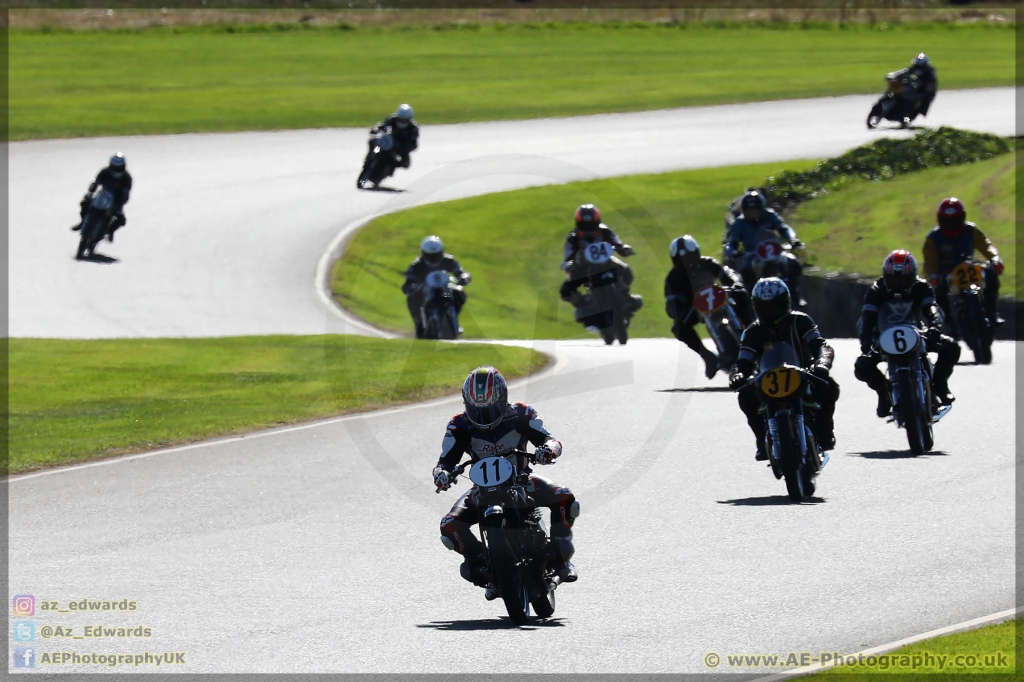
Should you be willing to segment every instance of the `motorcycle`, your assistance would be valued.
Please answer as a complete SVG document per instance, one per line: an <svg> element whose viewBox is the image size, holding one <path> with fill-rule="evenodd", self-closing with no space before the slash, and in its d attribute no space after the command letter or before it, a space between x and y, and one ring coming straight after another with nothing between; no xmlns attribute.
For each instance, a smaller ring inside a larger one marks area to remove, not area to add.
<svg viewBox="0 0 1024 682"><path fill-rule="evenodd" d="M983 293L986 282L984 275L985 265L969 260L955 266L946 278L951 316L951 323L955 338L964 340L973 353L977 364L988 365L992 360L991 348L994 337L993 326L986 312Z"/></svg>
<svg viewBox="0 0 1024 682"><path fill-rule="evenodd" d="M114 194L101 186L94 191L80 229L80 240L76 254L76 259L81 259L92 256L99 241L108 234L114 218Z"/></svg>
<svg viewBox="0 0 1024 682"><path fill-rule="evenodd" d="M587 291L575 312L575 320L587 327L596 327L607 345L612 345L616 339L623 345L628 342L628 327L632 316L642 305L642 298L638 295L627 294L621 282L620 268L626 264L615 257L612 245L605 242L597 242L583 245L567 269L572 280L585 279L584 287Z"/></svg>
<svg viewBox="0 0 1024 682"><path fill-rule="evenodd" d="M813 426L813 412L820 408L809 393L810 382L825 382L801 367L798 353L793 346L785 342L777 342L765 350L760 359L759 372L745 384L753 386L764 407L764 415L767 425L765 449L769 456L769 462L776 479L785 478L788 494L792 501L799 502L814 495L816 488L816 478L829 459L829 455L819 445Z"/></svg>
<svg viewBox="0 0 1024 682"><path fill-rule="evenodd" d="M394 173L396 166L394 147L394 140L388 127L371 140L370 148L364 161L363 167L356 184L359 189L363 188L364 183L369 182L376 188L385 178L389 177Z"/></svg>
<svg viewBox="0 0 1024 682"><path fill-rule="evenodd" d="M739 352L739 342L743 331L743 327L736 313L734 303L729 296L728 290L715 284L708 275L701 273L690 276L695 292L693 300L693 306L717 347L720 368L727 373L737 359Z"/></svg>
<svg viewBox="0 0 1024 682"><path fill-rule="evenodd" d="M906 429L909 447L914 455L922 455L931 450L934 444L932 425L940 420L952 407L944 406L937 410L932 391L933 367L927 355L926 343L914 316L912 303L908 301L888 301L881 306L878 312L878 334L877 347L888 366L888 380L892 408L890 421L896 421L897 427Z"/></svg>
<svg viewBox="0 0 1024 682"><path fill-rule="evenodd" d="M746 287L749 293L758 280L768 277L777 277L783 280L792 291L792 284L789 279L789 275L792 261L799 263L793 245L780 243L778 234L772 230L762 229L754 236L755 247L752 252L743 254L727 262L743 274ZM798 307L798 302L794 300L794 306Z"/></svg>
<svg viewBox="0 0 1024 682"><path fill-rule="evenodd" d="M908 75L897 77L893 74L889 74L886 79L888 84L887 91L876 102L871 109L866 122L868 129L874 129L883 119L898 122L904 127L908 126L918 116L921 101L910 100L902 95L907 88L916 88L916 76Z"/></svg>
<svg viewBox="0 0 1024 682"><path fill-rule="evenodd" d="M457 338L460 330L453 292L462 290L448 272L441 270L429 272L423 283L424 297L420 312L422 325L425 339L437 339L452 340Z"/></svg>
<svg viewBox="0 0 1024 682"><path fill-rule="evenodd" d="M529 475L519 471L515 461L523 459L534 463L533 455L516 449L498 456L486 457L474 463L467 461L457 466L450 477L452 483L469 467L469 478L477 487L477 494L471 498L479 511L481 536L486 549L488 568L493 584L498 590L510 619L518 626L527 624L531 616L531 605L537 617L548 618L555 612L555 590L561 581L553 565L554 551L550 546L548 532L540 509L528 493Z"/></svg>

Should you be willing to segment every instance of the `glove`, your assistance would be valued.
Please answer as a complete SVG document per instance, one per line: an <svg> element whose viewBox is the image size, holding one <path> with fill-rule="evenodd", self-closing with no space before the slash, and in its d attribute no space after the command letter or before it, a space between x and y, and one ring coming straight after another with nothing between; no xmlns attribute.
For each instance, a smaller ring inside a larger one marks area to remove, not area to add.
<svg viewBox="0 0 1024 682"><path fill-rule="evenodd" d="M819 378L824 379L828 379L830 372L829 368L821 364L815 364L811 369L811 373Z"/></svg>
<svg viewBox="0 0 1024 682"><path fill-rule="evenodd" d="M742 386L747 381L748 377L738 370L733 372L730 374L729 385L730 389L736 390Z"/></svg>
<svg viewBox="0 0 1024 682"><path fill-rule="evenodd" d="M872 344L868 343L864 343L862 342L860 346L860 350L862 355L871 355L873 348Z"/></svg>
<svg viewBox="0 0 1024 682"><path fill-rule="evenodd" d="M617 251L623 256L630 256L634 255L635 251L631 246L627 244L623 244Z"/></svg>
<svg viewBox="0 0 1024 682"><path fill-rule="evenodd" d="M462 285L468 285L471 281L471 275L467 272L463 272L459 279L459 283Z"/></svg>
<svg viewBox="0 0 1024 682"><path fill-rule="evenodd" d="M1002 275L1005 267L1003 262L998 258L994 258L990 260L997 276Z"/></svg>
<svg viewBox="0 0 1024 682"><path fill-rule="evenodd" d="M803 250L805 247L805 243L804 243L798 239L796 239L791 242L791 246L793 250Z"/></svg>
<svg viewBox="0 0 1024 682"><path fill-rule="evenodd" d="M942 337L942 333L940 329L936 327L930 327L924 334L926 340L928 344L933 346L941 342Z"/></svg>
<svg viewBox="0 0 1024 682"><path fill-rule="evenodd" d="M940 278L937 274L929 275L928 282L933 288L939 286Z"/></svg>
<svg viewBox="0 0 1024 682"><path fill-rule="evenodd" d="M451 484L449 474L442 466L438 465L433 470L434 483L438 490L448 490Z"/></svg>
<svg viewBox="0 0 1024 682"><path fill-rule="evenodd" d="M553 464L560 453L555 452L547 446L540 446L535 449L534 455L538 464L547 465Z"/></svg>

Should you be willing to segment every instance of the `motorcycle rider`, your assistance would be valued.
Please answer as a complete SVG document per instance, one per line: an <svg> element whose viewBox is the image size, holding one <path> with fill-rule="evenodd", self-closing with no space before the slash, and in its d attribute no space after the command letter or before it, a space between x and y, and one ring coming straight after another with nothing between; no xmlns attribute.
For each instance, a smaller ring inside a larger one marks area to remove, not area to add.
<svg viewBox="0 0 1024 682"><path fill-rule="evenodd" d="M566 270L567 264L574 259L577 252L583 244L603 242L610 244L615 252L622 256L627 257L634 254L632 247L624 243L611 228L601 222L601 215L599 210L594 204L584 204L579 207L575 214L575 228L567 237L564 247L562 270Z"/></svg>
<svg viewBox="0 0 1024 682"><path fill-rule="evenodd" d="M451 419L442 442L441 455L432 473L437 490L447 490L451 484L451 473L465 454L474 461L516 450L524 450L528 442L534 444L536 464L553 464L562 452L561 443L549 434L535 409L523 402L509 403L507 385L501 373L493 367L482 366L473 370L465 380L462 391L465 410ZM575 582L579 576L571 560L574 552L572 526L579 513L579 505L571 491L531 472L529 460L520 454L515 462L517 471L529 474L528 492L539 507L548 507L550 511L550 545L561 582ZM485 596L489 601L499 595L491 583L484 546L470 528L480 520L476 503L477 487L473 486L459 498L440 523L441 543L465 557L460 571L463 578L486 589Z"/></svg>
<svg viewBox="0 0 1024 682"><path fill-rule="evenodd" d="M883 262L883 276L877 280L865 296L860 320L858 324L861 355L855 362L855 376L878 394L877 416L881 418L889 417L891 404L887 379L877 367L882 358L874 346L879 308L888 301L899 300L911 303L916 317L928 326L924 335L928 351L938 353L932 380L933 394L943 406L951 404L954 399L948 388L948 380L960 355L960 346L951 338L941 333L942 318L932 288L918 276L918 263L911 253L903 249L893 251Z"/></svg>
<svg viewBox="0 0 1024 682"><path fill-rule="evenodd" d="M750 288L757 280L752 268L752 255L757 248L756 236L763 230L773 231L782 242L791 244L794 250L804 249L804 244L798 239L794 230L773 210L767 207L765 196L755 188L746 192L740 202L741 213L728 229L726 242L723 249L725 257L736 263L739 268L745 282ZM798 307L806 304L799 294L799 288L802 266L796 258L786 258L788 286Z"/></svg>
<svg viewBox="0 0 1024 682"><path fill-rule="evenodd" d="M675 337L697 353L705 361L705 374L708 379L713 378L719 369L719 356L703 344L695 329L700 318L693 306L694 291L691 276L704 273L709 282L716 280L727 290L735 305L736 312L744 328L752 322L749 297L739 274L710 257L702 257L697 241L689 234L672 240L669 251L673 266L666 277L664 287L666 314L674 320L672 331Z"/></svg>
<svg viewBox="0 0 1024 682"><path fill-rule="evenodd" d="M834 412L841 388L830 375L834 351L820 333L813 319L801 312L793 311L790 290L780 278L771 277L759 280L752 290L752 306L757 320L745 330L741 339L739 357L730 374L730 389L739 390L738 402L757 441L756 460L763 461L769 459L765 447L766 425L763 415L759 415L760 401L753 385L745 385L749 378L756 373L760 356L774 342L785 342L793 346L800 355L802 367L826 382L824 386L816 382L811 382L811 393L820 406L816 416L817 432L820 444L825 451L835 447L834 426Z"/></svg>
<svg viewBox="0 0 1024 682"><path fill-rule="evenodd" d="M922 52L913 58L910 66L890 73L886 77L886 81L898 81L903 83L904 87L898 96L915 106L918 114L922 116L926 116L931 103L934 99L937 89L937 78L935 69L927 55ZM909 125L912 117L903 117L903 126Z"/></svg>
<svg viewBox="0 0 1024 682"><path fill-rule="evenodd" d="M608 226L601 223L600 210L592 204L583 204L577 210L575 216L576 229L568 235L564 248L564 259L561 267L568 273L560 289L560 297L578 309L585 299L577 290L587 281L587 277L574 266L577 253L587 245L602 242L610 244L614 252L627 257L635 252L630 245L624 243ZM619 272L619 280L628 301L626 314L633 314L642 307L642 297L629 294L634 278L631 268L622 260L613 256L610 261Z"/></svg>
<svg viewBox="0 0 1024 682"><path fill-rule="evenodd" d="M442 240L436 234L425 238L421 243L421 253L408 267L401 290L407 297L407 306L415 325L416 338L423 338L424 332L421 316L421 309L424 303L423 283L430 273L441 270L451 274L457 279L459 285L464 286L471 282L471 274L464 271L456 259L445 252ZM468 298L461 288L452 288L453 301L457 316ZM459 333L463 332L460 326Z"/></svg>
<svg viewBox="0 0 1024 682"><path fill-rule="evenodd" d="M937 211L938 225L929 232L923 245L924 269L930 284L934 287L938 304L946 316L950 316L947 277L955 266L973 257L975 251L981 252L989 262L983 270L985 285L983 292L987 315L994 325L1002 324L1003 318L998 314L999 276L1004 272L1004 265L996 248L985 234L974 223L966 221L966 212L963 202L954 196L941 201Z"/></svg>
<svg viewBox="0 0 1024 682"><path fill-rule="evenodd" d="M395 166L402 168L409 168L411 164L411 153L418 148L419 128L413 117L415 113L409 104L401 104L394 113L376 124L370 130L371 137L368 142L368 151L372 152L375 145L375 136L390 129L393 145L392 150ZM363 185L362 177L366 172L370 156L368 152L356 186L361 189Z"/></svg>
<svg viewBox="0 0 1024 682"><path fill-rule="evenodd" d="M113 241L115 231L126 224L126 219L123 212L123 206L128 202L132 186L132 176L127 172L125 158L122 152L118 151L110 159L107 167L100 170L95 179L90 185L87 192L80 203L80 222L76 225L71 227L71 231L80 231L91 202L93 192L100 186L112 193L114 199L113 220L106 236L109 242Z"/></svg>

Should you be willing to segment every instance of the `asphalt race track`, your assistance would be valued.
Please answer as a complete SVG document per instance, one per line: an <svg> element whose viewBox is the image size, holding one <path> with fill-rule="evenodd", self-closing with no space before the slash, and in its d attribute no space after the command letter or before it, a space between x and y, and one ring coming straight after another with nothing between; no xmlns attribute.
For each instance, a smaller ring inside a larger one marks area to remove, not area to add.
<svg viewBox="0 0 1024 682"><path fill-rule="evenodd" d="M674 340L640 340L608 348L596 340L535 344L560 360L555 369L514 385L511 398L531 402L566 448L560 462L539 472L573 489L583 508L575 530L580 582L559 588L556 618L524 629L511 628L501 605L458 577L459 558L438 541L437 524L459 493L434 494L430 474L448 418L460 408L456 398L14 478L10 483L10 583L12 594L36 596L36 652L93 653L185 652L187 663L173 672L705 672L704 654L854 651L1014 607L1014 343L996 343L992 366L959 365L950 384L959 401L935 430L937 452L910 458L904 433L874 417L874 394L851 375L857 343L838 339L834 374L844 390L837 413L838 446L819 481L819 498L805 505L789 505L784 485L753 459L753 440L723 376L706 382L699 357ZM412 171L394 180L409 193L357 193L353 183L366 144L364 131L311 131L19 143L11 145L11 336L91 337L353 332L361 329L329 309L316 292L316 266L341 229L377 212L424 201L573 178L829 155L871 138L862 121L872 98L854 97L588 118L428 128ZM84 187L114 146L124 150L138 187L127 209L130 224L105 251L119 263L75 263L70 225ZM1015 130L1012 89L942 94L929 120L1008 134ZM147 626L152 636L132 639L43 639L42 627ZM43 613L43 600L67 604L82 599L136 600L134 612ZM49 672L100 672L105 667L64 665ZM581 140L605 130L601 148ZM511 166L523 174L485 175Z"/></svg>
<svg viewBox="0 0 1024 682"><path fill-rule="evenodd" d="M389 185L409 191L400 193L358 191L354 186L366 149L366 130L325 130L18 142L10 145L9 334L15 337L166 337L262 334L371 333L336 316L316 289L318 263L342 229L375 214L416 204L538 184L638 173L830 156L893 131L868 131L863 123L874 97L852 96L573 118L425 127L411 171L399 171ZM79 263L73 259L78 240L67 228L78 221L78 201L98 170L117 149L123 150L136 183L126 213L129 222L112 244L102 243L98 250L118 263ZM944 124L1007 135L1015 131L1014 89L942 91L926 121L929 126Z"/></svg>

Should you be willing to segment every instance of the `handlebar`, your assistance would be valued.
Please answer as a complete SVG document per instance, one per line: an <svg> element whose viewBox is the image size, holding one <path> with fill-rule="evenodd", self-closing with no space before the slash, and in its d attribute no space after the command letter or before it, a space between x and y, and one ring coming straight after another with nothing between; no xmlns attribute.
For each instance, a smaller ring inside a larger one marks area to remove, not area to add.
<svg viewBox="0 0 1024 682"><path fill-rule="evenodd" d="M796 371L803 376L823 384L827 384L828 382L807 369L790 365L779 365L781 366L772 368L763 372L759 372L751 376L736 388L733 388L734 392L738 392L752 385L759 383L763 376L772 370L784 367Z"/></svg>
<svg viewBox="0 0 1024 682"><path fill-rule="evenodd" d="M475 464L475 460L467 460L457 465L449 474L449 487L453 485L457 482L459 476L463 474L465 470ZM506 458L515 455L521 455L526 457L531 464L536 464L536 458L534 454L523 450L513 450L498 456ZM434 491L437 494L441 492L440 487Z"/></svg>

